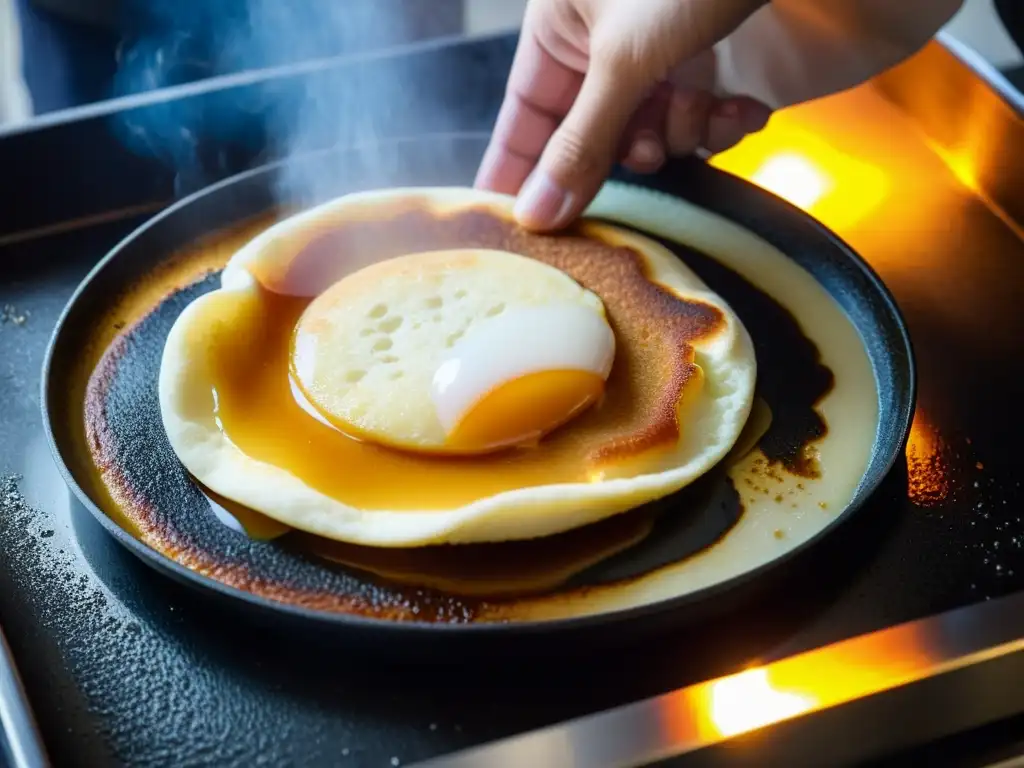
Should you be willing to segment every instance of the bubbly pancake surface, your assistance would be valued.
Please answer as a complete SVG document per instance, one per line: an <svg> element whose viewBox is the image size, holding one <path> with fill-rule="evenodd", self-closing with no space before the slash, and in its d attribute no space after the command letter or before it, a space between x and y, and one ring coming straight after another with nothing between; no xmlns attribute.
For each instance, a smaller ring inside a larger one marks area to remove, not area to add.
<svg viewBox="0 0 1024 768"><path fill-rule="evenodd" d="M510 222L509 199L459 190L406 190L346 197L273 227L237 253L223 273L223 289L199 298L181 314L168 340L161 370L161 408L171 444L190 472L216 492L298 528L330 538L380 546L412 546L436 542L496 541L545 535L583 525L668 494L694 480L726 454L741 430L753 397L754 359L749 337L730 309L672 254L645 238L591 222L570 235L529 235ZM349 269L414 252L469 247L519 253L558 268L601 298L617 340L616 357L603 401L545 439L538 448L463 460L418 456L354 440L309 416L295 400L287 376L290 333L312 298Z"/></svg>
<svg viewBox="0 0 1024 768"><path fill-rule="evenodd" d="M614 336L605 319L602 301L563 273L536 260L500 251L462 249L411 254L377 263L347 276L317 296L299 318L292 335L291 376L314 414L345 433L381 445L431 454L472 455L534 442L599 398L614 357Z"/></svg>

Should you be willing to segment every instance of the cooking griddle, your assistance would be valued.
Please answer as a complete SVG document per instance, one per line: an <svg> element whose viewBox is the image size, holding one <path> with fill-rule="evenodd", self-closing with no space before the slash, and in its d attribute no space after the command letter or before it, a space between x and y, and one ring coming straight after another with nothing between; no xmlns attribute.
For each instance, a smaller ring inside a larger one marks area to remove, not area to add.
<svg viewBox="0 0 1024 768"><path fill-rule="evenodd" d="M982 75L938 46L877 84L804 110L792 119L853 157L895 166L884 201L839 232L873 264L896 297L910 327L919 368L919 408L905 463L865 509L863 529L821 574L811 572L776 601L610 658L570 652L551 659L440 660L430 667L373 661L310 637L298 642L256 622L240 622L140 564L73 501L49 457L39 414L38 375L52 325L78 282L110 247L177 195L293 150L357 141L370 124L376 137L487 129L496 113L515 40L505 36L451 44L439 42L376 55L222 79L61 115L0 138L0 165L19 193L0 214L0 360L5 406L0 415L0 618L48 751L56 764L321 764L386 765L412 762L618 705L847 637L1019 591L1024 587L1024 526L1020 521L1021 481L1015 438L1024 422L1014 402L1024 372L1020 216L1006 190L1020 187L1019 160L1010 149L1023 130L1018 113L988 87ZM424 96L409 104L398 99L284 147L272 141L281 116L321 88L341 101L373 81L402 82ZM956 99L920 96L937 81L964 89ZM969 136L985 120L985 154L970 154ZM893 147L877 141L881 122L890 138L916 154L888 157ZM191 129L188 146L174 145L168 120ZM425 118L416 104L443 105ZM238 130L212 124L214 113Z"/></svg>

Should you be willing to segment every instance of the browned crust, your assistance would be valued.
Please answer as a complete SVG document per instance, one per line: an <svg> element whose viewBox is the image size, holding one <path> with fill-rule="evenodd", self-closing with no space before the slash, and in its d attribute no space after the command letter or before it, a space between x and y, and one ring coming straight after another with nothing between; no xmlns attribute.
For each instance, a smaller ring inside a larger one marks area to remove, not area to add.
<svg viewBox="0 0 1024 768"><path fill-rule="evenodd" d="M632 249L601 243L599 252L593 246L594 238L576 234L560 237L533 235L514 227L509 250L525 253L565 272L602 299L623 356L641 357L631 366L640 368L631 388L635 411L641 418L633 427L606 441L591 453L596 463L635 456L653 448L675 444L680 436L679 405L694 374L695 341L712 337L724 329L726 320L720 309L706 303L682 299L651 281L641 255Z"/></svg>
<svg viewBox="0 0 1024 768"><path fill-rule="evenodd" d="M150 547L187 568L229 586L265 599L307 609L393 621L465 624L479 620L487 604L482 601L460 599L421 589L402 590L388 587L376 592L370 586L368 595L306 589L283 582L256 578L244 564L236 562L219 562L201 547L181 538L170 518L164 518L142 491L129 481L117 461L116 438L107 419L106 403L127 343L129 329L121 333L105 351L89 379L86 389L84 416L87 446L113 503L126 513L137 537Z"/></svg>
<svg viewBox="0 0 1024 768"><path fill-rule="evenodd" d="M727 320L721 309L708 303L680 298L651 280L642 254L630 248L611 244L580 228L557 234L531 233L483 206L442 214L431 211L429 200L380 205L371 218L320 224L294 256L292 269L305 270L312 264L350 254L362 264L425 250L476 247L503 250L531 257L562 270L602 299L617 339L617 354L608 389L611 399L600 408L601 430L597 441L586 416L576 425L594 446L588 452L592 463L599 464L635 457L650 450L672 446L680 439L679 405L694 374L694 342L710 339L725 329ZM278 274L255 275L264 282L281 278ZM352 258L340 262L351 270Z"/></svg>

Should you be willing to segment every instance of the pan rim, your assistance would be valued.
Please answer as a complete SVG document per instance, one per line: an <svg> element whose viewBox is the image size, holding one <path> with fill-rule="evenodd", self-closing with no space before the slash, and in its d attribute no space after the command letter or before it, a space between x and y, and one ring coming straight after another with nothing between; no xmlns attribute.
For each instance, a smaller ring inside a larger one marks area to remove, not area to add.
<svg viewBox="0 0 1024 768"><path fill-rule="evenodd" d="M844 259L865 279L894 326L906 368L907 392L895 408L895 445L872 478L863 477L851 502L827 525L783 555L723 581L674 597L631 607L557 619L456 624L415 621L397 621L319 610L269 599L225 584L188 568L130 534L106 514L77 481L54 432L51 399L58 397L52 377L54 356L72 312L98 275L136 240L206 196L260 176L269 176L295 162L306 161L321 155L358 151L360 147L445 140L486 142L490 134L476 131L419 134L314 151L265 164L216 182L186 196L152 216L120 240L86 274L67 301L48 339L41 375L40 398L43 426L51 456L69 490L108 534L148 566L195 589L214 593L218 598L241 602L265 615L285 615L296 621L357 633L436 637L440 633L475 636L526 636L561 633L662 618L745 587L814 548L857 514L892 472L910 434L917 398L917 368L908 326L891 291L869 263L832 230L792 204L732 174L707 166L706 171L772 200L804 232L812 234L843 254ZM675 196L630 182L620 182L658 196ZM765 236L751 228L755 236Z"/></svg>

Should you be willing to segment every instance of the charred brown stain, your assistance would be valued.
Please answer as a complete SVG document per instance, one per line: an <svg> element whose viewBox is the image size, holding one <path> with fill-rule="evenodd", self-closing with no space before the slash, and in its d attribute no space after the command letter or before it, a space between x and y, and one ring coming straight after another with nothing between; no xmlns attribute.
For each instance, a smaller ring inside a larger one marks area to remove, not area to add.
<svg viewBox="0 0 1024 768"><path fill-rule="evenodd" d="M480 605L421 589L403 589L385 586L325 567L310 555L290 556L274 542L255 542L216 521L204 495L175 457L163 429L157 393L157 381L164 340L178 314L193 298L218 286L218 275L211 275L189 287L171 294L146 316L120 334L104 353L87 384L84 410L86 443L97 469L117 508L143 542L176 562L227 585L265 598L308 608L391 620L457 623L474 621Z"/></svg>
<svg viewBox="0 0 1024 768"><path fill-rule="evenodd" d="M303 534L290 533L272 541L255 541L217 521L203 494L179 463L163 431L156 386L164 340L175 319L189 302L219 285L216 273L171 293L150 312L119 332L106 350L89 378L84 405L87 447L116 505L144 542L183 565L226 584L272 600L314 609L397 621L464 623L500 619L517 602L517 597L485 598L446 594L434 589L397 585L363 570L325 561L301 543ZM825 435L825 425L813 408L831 385L831 375L790 314L762 292L710 258L671 243L663 243L678 254L737 311L751 332L759 358L759 391L773 412L772 426L760 442L766 475L806 470L793 456ZM649 532L628 547L573 574L551 593L564 597L625 584L705 550L727 533L743 513L739 496L725 472L713 472L676 495L608 521L604 531L590 527L564 534L541 545L578 551L599 539L610 545L617 536L637 536L637 522L650 522ZM531 549L531 541L511 544L477 545L462 555L471 558L505 558L512 568L518 562L536 565L547 555ZM523 251L495 217L467 218L456 219L479 238L473 245ZM692 334L714 333L714 326L696 307L682 324ZM621 255L623 273L644 271L634 255ZM634 300L656 301L661 289L654 292L635 291ZM794 349L774 337L781 321L781 338L799 342ZM424 249L423 241L393 247ZM436 548L426 548L422 555L437 558ZM466 246L464 240L434 247ZM783 387L783 379L804 384ZM549 242L546 253L557 253Z"/></svg>
<svg viewBox="0 0 1024 768"><path fill-rule="evenodd" d="M606 424L616 423L618 429L592 450L591 460L599 464L676 443L681 431L678 406L695 372L693 343L711 338L726 327L726 318L720 309L704 302L681 298L650 280L643 256L633 249L612 244L593 231L576 228L556 234L539 234L524 230L495 211L482 207L447 213L435 213L427 200L380 206L370 215L323 223L297 251L288 270L330 272L333 267L338 278L360 266L415 252L472 247L503 250L527 256L560 269L603 300L608 318L618 340L616 357L600 419ZM257 273L257 277L265 282L277 276ZM589 423L591 416L585 413L582 424Z"/></svg>
<svg viewBox="0 0 1024 768"><path fill-rule="evenodd" d="M738 274L703 253L671 241L653 237L685 262L716 293L724 297L752 336L758 363L756 392L769 406L772 416L771 425L757 445L768 461L754 467L765 479L781 481L781 472L805 478L819 478L820 472L815 444L827 435L827 425L817 406L834 387L834 373L821 360L820 351L788 309Z"/></svg>

